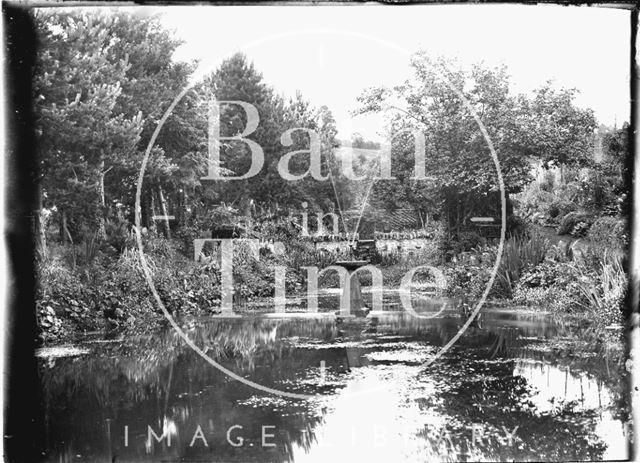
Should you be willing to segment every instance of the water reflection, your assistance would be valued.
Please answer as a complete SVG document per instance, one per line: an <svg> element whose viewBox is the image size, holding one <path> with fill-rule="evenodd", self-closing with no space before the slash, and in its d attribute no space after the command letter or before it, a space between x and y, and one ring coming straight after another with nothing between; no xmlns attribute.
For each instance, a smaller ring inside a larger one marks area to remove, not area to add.
<svg viewBox="0 0 640 463"><path fill-rule="evenodd" d="M316 400L299 401L263 394L233 380L213 368L182 343L176 333L169 329L148 336L124 337L119 343L90 338L84 345L91 354L70 358L42 359L41 368L47 420L46 461L234 461L345 461L576 460L626 457L627 410L621 359L596 350L593 342L575 343L576 328L550 323L547 319L531 315L507 313L485 314L481 322L467 331L454 348L429 367L424 365L457 331L462 321L453 314L427 321L389 312L370 322L296 319L191 320L183 323L188 335L213 358L238 374L268 387L304 394L316 394Z"/></svg>

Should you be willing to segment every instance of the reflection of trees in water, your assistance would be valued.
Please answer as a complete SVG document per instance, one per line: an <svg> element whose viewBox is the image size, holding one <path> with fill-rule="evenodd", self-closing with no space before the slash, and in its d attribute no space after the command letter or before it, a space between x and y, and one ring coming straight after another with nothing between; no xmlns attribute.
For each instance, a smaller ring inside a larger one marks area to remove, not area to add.
<svg viewBox="0 0 640 463"><path fill-rule="evenodd" d="M457 377L446 373L465 368L458 359L449 361L448 368L440 369L447 381L440 386L444 389L437 395L437 400L420 400L420 406L456 418L443 424L451 440L445 441L447 453L455 459L473 454L481 455L482 459L523 461L532 459L542 461L601 459L606 447L597 434L595 428L597 420L588 411L573 412L573 404L565 404L564 408L553 413L539 414L528 400L532 392L525 378L513 375L515 361L506 361L474 364L477 375L472 378ZM432 438L443 431L432 426L425 429L425 435L431 437L430 444L434 452L443 451L437 448L438 440ZM471 425L480 425L485 437L475 442L475 448L468 447L472 441ZM505 428L510 433L518 426L513 445L509 445L504 439L506 435Z"/></svg>
<svg viewBox="0 0 640 463"><path fill-rule="evenodd" d="M537 315L512 313L504 314L495 314L487 313L482 316L479 326L470 326L453 348L472 348L490 352L492 357L530 358L565 366L570 366L572 370L586 372L597 377L613 388L621 385L620 377L624 374L625 351L619 347L626 342L612 342L600 331L590 328L582 328L566 323L552 323ZM376 327L377 334L385 333L421 337L437 345L444 345L457 331L462 323L461 319L449 318L428 320L406 316L380 317Z"/></svg>
<svg viewBox="0 0 640 463"><path fill-rule="evenodd" d="M162 396L166 388L166 377L162 377L160 373L181 357L200 362L199 358L179 337L175 331L168 329L154 334L123 339L122 343L96 344L91 355L80 358L56 359L53 368L42 362L40 372L45 392L66 390L72 395L79 388L90 388L101 406L105 406L108 401L105 395L116 379L122 376L133 389L123 392L126 399L135 401L149 396L149 390L142 390L140 386L150 386ZM243 372L254 370L257 358L263 361L278 358L292 349L292 344L281 341L291 336L330 340L338 332L331 323L319 321L303 323L299 321L256 320L252 322L220 320L216 322L193 326L188 331L189 337L215 360L232 362Z"/></svg>
<svg viewBox="0 0 640 463"><path fill-rule="evenodd" d="M310 445L314 438L313 430L323 418L311 413L309 404L251 396L255 391L230 379L208 364L180 340L172 329L149 336L143 336L125 340L122 344L102 344L88 357L57 360L54 367L41 366L41 376L46 399L47 433L44 444L65 461L64 455L72 457L78 452L89 458L107 458L110 449L141 461L151 459L144 446L147 425L151 425L158 433L169 418L180 431L165 456L190 454L189 443L198 424L214 423L215 432L207 437L210 448L199 449L210 458L211 449L216 449L216 458L258 455L265 457L272 450L260 448L261 425L276 425L276 447L270 460L288 461L293 442L304 448ZM256 320L255 322L218 321L190 328L189 335L197 345L209 347L208 354L230 367L240 367L239 372L254 372L256 382L273 386L278 381L289 379L292 385L296 385L295 379L305 375L310 365L319 365L321 358L327 360L327 365L343 363L344 353L331 350L320 352L314 349L300 350L292 355L293 345L283 340L290 336L330 339L335 335L335 326L323 322L302 324L295 321ZM247 444L239 450L226 443L226 428L241 423ZM130 426L131 443L127 450L122 447L123 425ZM106 419L111 419L109 427L118 438L106 445ZM255 399L254 406L237 406L238 402ZM314 383L304 385L305 392L313 393ZM250 438L259 442L252 447L248 446ZM83 442L82 452L73 442Z"/></svg>
<svg viewBox="0 0 640 463"><path fill-rule="evenodd" d="M613 351L605 342L597 342L599 334L594 331L579 331L569 325L517 324L510 326L485 320L482 329L470 328L453 348L450 354L445 354L438 363L423 373L437 384L439 391L434 397L417 400L421 407L455 419L445 424L450 441L436 438L442 430L431 426L423 432L434 452L458 458L478 458L508 460L559 460L576 459L580 460L601 459L607 447L595 431L598 419L596 410L577 410L578 403L564 403L561 408L552 412L538 413L529 399L533 392L526 379L513 373L519 359L536 360L547 367L555 366L566 371L565 383L571 370L575 376L585 373L596 383L599 393L604 384L612 392L615 404L611 408L614 418L626 422L628 406L622 363L624 357L620 351ZM474 448L469 448L472 435L469 427L479 423L488 436ZM519 426L517 434L520 438L513 447L500 440L505 436L503 426L510 431ZM550 387L563 387L559 384Z"/></svg>
<svg viewBox="0 0 640 463"><path fill-rule="evenodd" d="M253 390L226 377L186 347L173 330L127 339L119 344L98 344L91 356L57 360L54 367L41 366L48 424L45 446L71 458L79 452L87 459L110 458L113 452L132 460L151 460L159 454L147 454L144 445L147 423L157 431L170 420L179 430L171 447L161 457L185 456L215 461L231 459L289 461L295 445L308 450L315 440L314 431L323 420L311 404L253 395ZM487 431L503 436L502 425L511 430L519 424L518 436L528 436L523 448L506 449L496 438L488 438L479 451L501 458L596 458L604 451L593 431L594 420L584 412L573 412L570 407L553 414L535 415L525 406L531 392L524 377L514 376L514 366L519 359L530 359L589 373L613 390L622 411L626 403L621 378L622 359L603 342L597 343L597 333L581 333L568 326L548 325L530 317L486 316L479 325L469 328L455 346L424 374L439 387L436 395L418 400L423 409L432 409L454 419L449 424L454 452L467 452L465 438L452 432L463 424L487 422ZM385 343L399 340L442 347L458 329L462 320L455 318L425 320L404 316L379 317L375 322L350 322L339 325L323 320L219 320L202 324L184 323L191 339L227 367L264 385L305 393L334 392L345 383L338 381L318 385L320 361L324 361L329 373L340 376L350 367L362 365L365 352L385 348ZM242 435L255 446L235 449L226 442L226 429L234 424L243 425ZM276 449L271 453L259 445L262 425L276 425ZM203 427L210 447L187 448L198 424ZM130 448L122 448L122 426L130 425ZM432 438L438 430L427 429L429 445L435 445ZM110 426L110 443L106 431L107 418ZM580 334L584 341L575 342Z"/></svg>

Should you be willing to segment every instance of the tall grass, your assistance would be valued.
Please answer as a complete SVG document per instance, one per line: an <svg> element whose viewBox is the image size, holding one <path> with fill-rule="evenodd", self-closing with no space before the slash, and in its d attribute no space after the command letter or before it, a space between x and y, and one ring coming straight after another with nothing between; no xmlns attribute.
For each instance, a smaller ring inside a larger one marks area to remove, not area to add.
<svg viewBox="0 0 640 463"><path fill-rule="evenodd" d="M543 261L550 247L550 242L539 234L535 233L528 237L513 237L507 240L504 245L503 253L496 276L496 284L508 297L512 297L515 285L525 269L534 267ZM497 254L497 248L488 250L491 260L495 261Z"/></svg>
<svg viewBox="0 0 640 463"><path fill-rule="evenodd" d="M576 285L586 300L585 308L594 312L594 316L607 322L615 323L621 321L621 305L624 300L628 283L628 279L622 263L622 258L620 254L605 251L595 269L592 267L593 260L580 259L574 265L581 276Z"/></svg>

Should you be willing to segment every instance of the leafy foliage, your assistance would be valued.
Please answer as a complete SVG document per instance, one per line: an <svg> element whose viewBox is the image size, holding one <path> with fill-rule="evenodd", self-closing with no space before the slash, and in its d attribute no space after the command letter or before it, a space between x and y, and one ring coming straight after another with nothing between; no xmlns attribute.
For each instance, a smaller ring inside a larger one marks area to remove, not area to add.
<svg viewBox="0 0 640 463"><path fill-rule="evenodd" d="M596 121L592 110L579 108L573 104L578 91L574 89L555 89L550 81L536 90L534 98L530 100L520 96L520 121L522 125L522 146L526 146L526 154L540 158L545 166L558 165L588 165L592 162L593 133L596 128Z"/></svg>
<svg viewBox="0 0 640 463"><path fill-rule="evenodd" d="M37 123L38 149L40 156L40 173L42 185L48 199L86 225L95 228L103 237L104 191L104 176L106 171L129 156L138 141L142 123L141 114L126 116L117 110L117 102L122 93L122 84L127 81L128 60L125 56L116 57L111 53L115 42L108 32L112 19L106 16L97 17L87 13L37 11L36 20L40 44L34 81L34 98Z"/></svg>
<svg viewBox="0 0 640 463"><path fill-rule="evenodd" d="M589 213L575 211L567 213L562 219L556 233L560 235L569 233L574 236L584 236L593 221L593 217Z"/></svg>

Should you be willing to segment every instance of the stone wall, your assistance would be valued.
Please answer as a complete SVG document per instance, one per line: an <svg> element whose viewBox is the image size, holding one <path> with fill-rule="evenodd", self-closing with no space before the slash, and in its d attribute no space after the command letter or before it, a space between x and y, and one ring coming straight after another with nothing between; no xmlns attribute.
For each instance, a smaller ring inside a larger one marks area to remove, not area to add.
<svg viewBox="0 0 640 463"><path fill-rule="evenodd" d="M380 239L376 240L376 247L380 254L396 253L409 254L413 252L419 252L431 246L434 240L426 238L415 238L413 239ZM319 242L315 243L316 249L325 249L330 252L348 252L349 248L349 241L330 241L328 242Z"/></svg>

